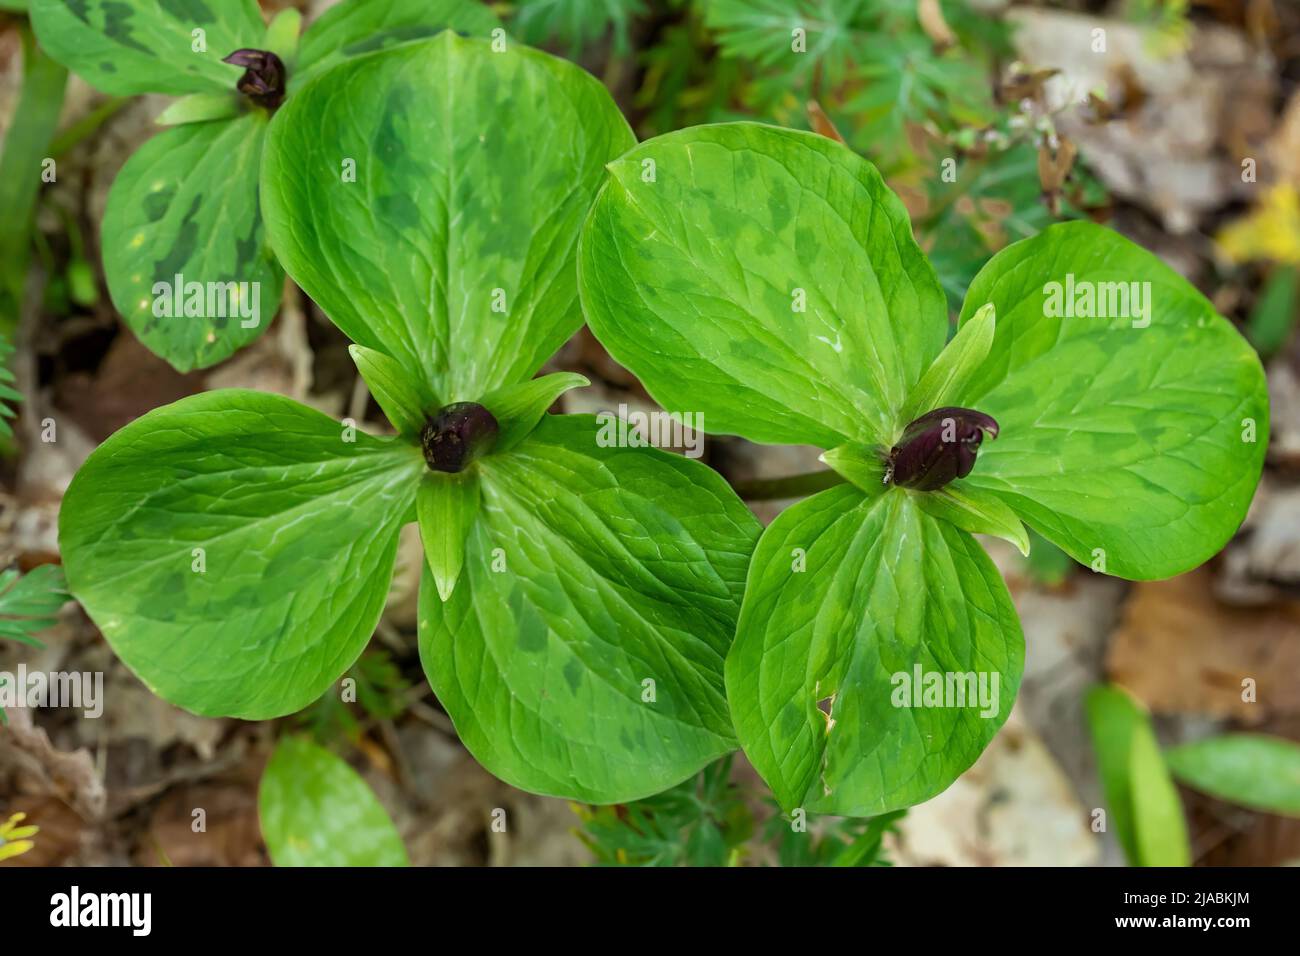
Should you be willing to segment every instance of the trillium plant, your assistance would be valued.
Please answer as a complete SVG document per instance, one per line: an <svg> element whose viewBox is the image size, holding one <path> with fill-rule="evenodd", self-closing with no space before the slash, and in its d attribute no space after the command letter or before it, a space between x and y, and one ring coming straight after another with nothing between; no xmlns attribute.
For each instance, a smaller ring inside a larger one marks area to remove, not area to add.
<svg viewBox="0 0 1300 956"><path fill-rule="evenodd" d="M1005 584L975 534L998 535L1027 550L1026 524L1096 571L1137 579L1176 575L1213 555L1239 526L1260 475L1269 422L1263 376L1254 352L1200 294L1152 255L1098 225L1064 224L1003 250L974 280L951 342L945 297L899 202L869 163L831 139L746 123L688 129L639 144L603 86L575 66L499 38L444 33L367 53L338 44L296 60L231 29L244 111L222 123L259 125L261 223L280 263L350 340L357 368L397 434L378 438L280 396L214 390L147 413L97 448L72 482L61 509L60 538L69 586L122 659L159 695L195 713L261 719L295 712L325 693L362 652L386 603L402 527L417 524L424 552L418 647L430 683L470 751L495 775L526 790L597 803L625 802L665 790L741 746L785 808L873 817L938 794L975 760L1009 714L1021 676L1025 641ZM566 371L534 377L584 320L665 409L757 443L819 445L827 469L781 483L793 503L764 531L727 482L699 461L614 440L593 416L547 414L560 394L586 381ZM264 817L273 818L288 779L316 756L288 746L264 788Z"/></svg>
<svg viewBox="0 0 1300 956"><path fill-rule="evenodd" d="M42 48L100 91L118 95L158 93L179 97L156 120L166 128L131 156L112 185L102 226L103 267L111 298L131 329L149 349L181 371L212 366L263 334L278 307L284 275L268 242L258 200L263 147L278 108L311 79L344 59L449 29L487 38L501 24L486 6L461 0L347 0L327 11L300 36L301 14L290 8L266 25L255 0L31 0L30 15Z"/></svg>
<svg viewBox="0 0 1300 956"><path fill-rule="evenodd" d="M1026 523L1093 570L1131 579L1163 578L1194 568L1219 550L1242 522L1261 472L1269 426L1265 380L1255 352L1195 289L1153 255L1105 228L1080 222L1056 225L995 255L971 283L951 342L944 296L934 271L913 239L905 209L871 165L829 138L739 122L684 130L645 142L613 163L584 230L579 256L581 300L593 332L667 410L702 412L705 429L761 442L818 445L831 472L789 484L823 489L783 511L764 532L751 562L738 627L724 670L737 738L784 808L866 817L918 803L940 792L974 761L1007 717L1020 681L1025 650L1020 624L1001 576L972 533L997 535L1027 551Z"/></svg>
<svg viewBox="0 0 1300 956"><path fill-rule="evenodd" d="M338 64L285 101L267 138L263 206L270 237L289 273L352 341L358 368L398 435L377 439L279 395L213 390L153 411L120 430L91 455L68 489L61 511L60 540L71 589L120 656L157 694L195 713L261 719L298 711L324 693L361 654L386 603L402 525L418 522L425 558L419 602L419 652L431 684L470 751L491 771L520 788L599 803L637 799L675 784L737 746L723 689L723 669L759 524L722 478L700 463L656 449L605 447L595 417L543 415L561 393L586 380L570 372L532 378L547 358L581 326L574 261L580 229L608 163L634 145L634 136L605 89L579 67L523 47L447 33ZM356 182L340 175L344 159L355 159Z"/></svg>

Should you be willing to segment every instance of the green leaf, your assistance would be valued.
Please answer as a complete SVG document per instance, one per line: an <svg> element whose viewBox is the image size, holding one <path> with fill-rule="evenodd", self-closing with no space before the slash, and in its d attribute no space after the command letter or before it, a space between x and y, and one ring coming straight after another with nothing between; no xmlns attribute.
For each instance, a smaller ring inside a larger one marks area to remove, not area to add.
<svg viewBox="0 0 1300 956"><path fill-rule="evenodd" d="M234 91L193 93L175 101L155 119L157 124L167 126L209 121L234 117L241 111L241 102L238 94Z"/></svg>
<svg viewBox="0 0 1300 956"><path fill-rule="evenodd" d="M1132 866L1187 866L1191 857L1180 803L1162 758L1147 714L1128 693L1116 688L1098 686L1089 691L1086 700L1086 711L1104 792L1117 838Z"/></svg>
<svg viewBox="0 0 1300 956"><path fill-rule="evenodd" d="M1025 521L1080 562L1128 579L1164 578L1197 566L1219 550L1241 524L1258 482L1268 440L1269 407L1263 372L1255 352L1194 288L1155 256L1107 229L1076 221L1054 226L995 255L972 283L962 315L963 326L984 303L994 303L998 318L992 350L972 380L952 401L992 415L1002 426L998 440L984 445L966 485L995 492ZM1053 316L1057 298L1067 300L1067 281L1077 290L1106 291L1107 318ZM1122 283L1129 293L1127 306L1110 292L1121 287L1102 283Z"/></svg>
<svg viewBox="0 0 1300 956"><path fill-rule="evenodd" d="M156 694L196 714L263 719L290 713L311 703L355 660L370 637L384 605L401 526L412 511L418 476L425 467L417 447L356 433L323 415L280 396L241 390L205 392L152 411L117 432L92 453L70 484L60 511L60 544L71 590L121 658Z"/></svg>
<svg viewBox="0 0 1300 956"><path fill-rule="evenodd" d="M265 844L275 866L304 867L409 866L408 856L391 818L363 778L338 756L304 739L289 737L279 741L262 777L258 797L259 815Z"/></svg>
<svg viewBox="0 0 1300 956"><path fill-rule="evenodd" d="M974 762L1009 715L1023 670L1024 646L1019 622L1003 581L984 551L969 535L922 512L911 495L896 490L871 498L849 485L819 493L787 509L767 528L755 552L734 644L726 662L726 685L737 732L746 754L787 812L795 808L846 816L874 816L927 800L945 789ZM929 686L937 680L946 696L936 697Z"/></svg>
<svg viewBox="0 0 1300 956"><path fill-rule="evenodd" d="M933 271L912 238L907 212L870 163L825 137L745 122L687 129L647 141L614 162L584 230L579 255L579 283L590 326L612 355L638 377L658 403L672 412L702 411L707 432L737 434L758 442L813 443L829 449L849 441L888 445L908 390L941 350L947 333L946 306Z"/></svg>
<svg viewBox="0 0 1300 956"><path fill-rule="evenodd" d="M356 345L350 345L349 352L372 395L399 434L410 437L418 437L426 422L426 414L439 408L443 405L427 388L421 393L418 383L413 383L401 365L388 355Z"/></svg>
<svg viewBox="0 0 1300 956"><path fill-rule="evenodd" d="M53 627L57 620L57 612L69 599L63 570L59 565L40 565L21 577L17 568L0 572L0 639L9 639L37 647L45 646L34 635Z"/></svg>
<svg viewBox="0 0 1300 956"><path fill-rule="evenodd" d="M736 747L723 688L723 660L733 634L750 553L759 533L757 522L719 475L697 462L653 449L602 448L597 443L598 426L593 416L545 416L535 431L509 453L488 455L478 463L483 487L482 511L468 538L464 570L450 601L440 602L428 571L420 589L420 654L431 684L469 750L489 771L521 789L595 803L625 802L665 790Z"/></svg>
<svg viewBox="0 0 1300 956"><path fill-rule="evenodd" d="M426 559L440 599L445 602L451 595L463 568L467 536L479 513L481 500L480 480L476 471L454 474L431 473L425 475L419 487L416 500L418 520Z"/></svg>
<svg viewBox="0 0 1300 956"><path fill-rule="evenodd" d="M1030 544L1027 530L1009 506L992 493L968 486L963 482L957 482L936 491L914 493L914 499L921 509L934 517L944 520L965 531L996 536L1014 544L1025 557L1030 553Z"/></svg>
<svg viewBox="0 0 1300 956"><path fill-rule="evenodd" d="M41 45L49 54L101 91L119 96L153 92L180 95L193 92L234 89L241 70L220 60L237 49L258 46L266 31L256 0L35 0L31 0L30 17Z"/></svg>
<svg viewBox="0 0 1300 956"><path fill-rule="evenodd" d="M1267 812L1300 817L1300 745L1283 738L1260 734L1237 733L1215 737L1176 747L1166 752L1165 758L1174 775L1184 784L1224 800Z"/></svg>
<svg viewBox="0 0 1300 956"><path fill-rule="evenodd" d="M564 393L574 388L590 386L590 381L581 374L564 372L551 374L516 385L508 385L486 394L478 401L494 415L500 428L494 448L499 452L508 451L531 433L548 409Z"/></svg>
<svg viewBox="0 0 1300 956"><path fill-rule="evenodd" d="M263 334L277 311L284 279L270 248L258 208L258 164L267 126L266 113L255 111L233 120L189 124L168 129L149 140L130 158L111 187L103 224L104 270L113 302L141 342L180 371L209 367ZM178 287L182 314L176 314Z"/></svg>
<svg viewBox="0 0 1300 956"><path fill-rule="evenodd" d="M269 136L265 161L263 204L273 242L289 272L352 341L389 354L449 402L474 400L491 389L529 378L581 324L573 260L577 234L606 162L632 144L632 134L605 89L594 78L568 63L517 45L495 54L489 44L448 33L343 64L291 98L278 114ZM356 182L342 181L343 163L356 162Z"/></svg>
<svg viewBox="0 0 1300 956"><path fill-rule="evenodd" d="M979 309L971 319L961 326L954 338L911 390L900 418L904 425L933 410L954 404L953 397L962 392L988 354L993 341L995 329L995 310L990 304Z"/></svg>
<svg viewBox="0 0 1300 956"><path fill-rule="evenodd" d="M488 6L475 0L346 0L328 10L310 26L303 37L295 82L299 88L312 78L348 58L384 49L394 45L431 37L449 28L465 35L486 38L501 22Z"/></svg>

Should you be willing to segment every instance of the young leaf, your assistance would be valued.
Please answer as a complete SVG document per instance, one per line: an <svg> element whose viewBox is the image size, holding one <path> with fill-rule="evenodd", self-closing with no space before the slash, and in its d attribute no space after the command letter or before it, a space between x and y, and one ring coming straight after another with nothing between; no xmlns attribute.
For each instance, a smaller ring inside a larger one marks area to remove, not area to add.
<svg viewBox="0 0 1300 956"><path fill-rule="evenodd" d="M999 537L1015 545L1022 555L1028 556L1030 549L1028 533L1023 524L1007 504L992 493L967 486L963 483L953 483L937 491L917 493L914 497L921 509L932 516L946 521L965 531Z"/></svg>
<svg viewBox="0 0 1300 956"><path fill-rule="evenodd" d="M176 100L156 118L156 123L165 126L180 125L235 117L241 110L239 93L232 91L195 93Z"/></svg>
<svg viewBox="0 0 1300 956"><path fill-rule="evenodd" d="M104 268L112 300L140 341L180 371L212 366L262 334L277 312L284 278L270 249L258 209L258 165L268 120L261 110L228 121L197 123L167 129L146 142L128 161L111 187L103 224Z"/></svg>
<svg viewBox="0 0 1300 956"><path fill-rule="evenodd" d="M1187 785L1224 800L1267 812L1300 817L1300 745L1282 738L1261 734L1234 733L1182 745L1165 752L1165 758L1175 777Z"/></svg>
<svg viewBox="0 0 1300 956"><path fill-rule="evenodd" d="M262 777L257 801L263 836L274 865L284 867L308 867L409 866L409 859L392 819L361 776L338 756L304 739L289 737L279 741Z"/></svg>
<svg viewBox="0 0 1300 956"><path fill-rule="evenodd" d="M1165 764L1154 735L1147 725L1133 733L1130 744L1129 763L1138 859L1143 866L1185 867L1191 864L1191 849L1185 821L1177 790Z"/></svg>
<svg viewBox="0 0 1300 956"><path fill-rule="evenodd" d="M442 402L417 380L413 382L398 362L381 352L351 344L349 352L372 395L390 422L402 436L418 437L426 422L426 416L441 407Z"/></svg>
<svg viewBox="0 0 1300 956"><path fill-rule="evenodd" d="M1180 804L1155 740L1148 716L1129 694L1117 688L1098 686L1089 691L1086 701L1087 716L1107 805L1117 838L1132 866L1186 866L1190 855Z"/></svg>
<svg viewBox="0 0 1300 956"><path fill-rule="evenodd" d="M995 310L990 303L978 310L967 323L961 326L953 340L942 352L910 392L900 419L904 422L910 422L935 409L954 405L953 396L960 394L986 357L993 341L995 328Z"/></svg>
<svg viewBox="0 0 1300 956"><path fill-rule="evenodd" d="M594 78L568 63L515 44L496 54L487 42L463 39L449 32L345 63L292 96L277 116L268 139L262 200L271 236L288 271L351 340L395 357L412 376L423 376L447 401L475 400L486 391L528 378L579 326L573 258L577 232L607 161L631 145L633 135L608 94Z"/></svg>
<svg viewBox="0 0 1300 956"><path fill-rule="evenodd" d="M299 89L312 78L348 58L372 52L398 44L431 37L448 28L464 35L485 38L500 25L499 19L486 4L469 0L346 0L329 9L309 27L302 40L295 83Z"/></svg>
<svg viewBox="0 0 1300 956"><path fill-rule="evenodd" d="M220 61L235 49L257 46L266 31L256 0L112 0L31 0L30 16L40 44L48 53L102 92L117 95L131 95L151 92L176 94L233 89L240 71Z"/></svg>
<svg viewBox="0 0 1300 956"><path fill-rule="evenodd" d="M57 565L40 565L21 577L17 568L0 572L0 639L9 639L38 647L44 646L35 635L54 626L58 610L69 600L63 569Z"/></svg>
<svg viewBox="0 0 1300 956"><path fill-rule="evenodd" d="M1143 580L1172 576L1197 566L1219 550L1240 525L1259 479L1268 439L1269 407L1263 372L1256 353L1189 283L1153 255L1111 231L1087 222L1058 224L997 254L972 282L962 316L963 326L987 302L997 309L997 327L989 356L953 402L992 415L1002 427L998 440L984 445L967 485L995 492L1022 518L1081 563L1120 577Z"/></svg>
<svg viewBox="0 0 1300 956"><path fill-rule="evenodd" d="M60 511L60 545L71 590L122 659L155 693L196 714L264 719L292 712L314 701L361 653L382 611L396 553L398 531L413 508L417 477L425 469L418 449L410 444L371 438L284 397L242 390L210 391L152 411L117 432L92 453L69 486Z"/></svg>
<svg viewBox="0 0 1300 956"><path fill-rule="evenodd" d="M940 352L947 334L946 302L933 271L913 239L906 211L871 164L826 137L750 123L734 123L683 130L647 141L609 165L610 174L585 225L579 255L579 283L590 327L615 358L638 376L654 398L669 411L703 411L706 429L764 442L813 443L830 449L847 441L888 445L908 390Z"/></svg>
<svg viewBox="0 0 1300 956"><path fill-rule="evenodd" d="M480 481L476 472L469 471L455 474L431 473L425 475L419 486L416 500L418 520L425 556L440 599L446 602L452 593L463 568L467 536L479 513L481 497Z"/></svg>
<svg viewBox="0 0 1300 956"><path fill-rule="evenodd" d="M671 787L736 746L723 690L723 661L733 633L748 561L760 527L719 475L694 461L651 449L600 448L597 425L592 416L545 416L533 433L510 452L487 456L479 464L483 490L482 514L469 535L461 578L447 603L440 602L428 571L420 588L420 655L431 684L467 747L489 771L522 789L594 803L625 802Z"/></svg>
<svg viewBox="0 0 1300 956"><path fill-rule="evenodd" d="M1020 625L1003 581L984 551L969 535L920 511L911 496L897 491L871 498L849 485L823 491L787 509L768 527L755 551L735 640L726 662L726 686L737 733L748 757L787 812L798 807L836 815L873 816L921 802L941 792L974 762L1008 716L1022 675L1024 648Z"/></svg>
<svg viewBox="0 0 1300 956"><path fill-rule="evenodd" d="M496 417L501 429L495 444L496 451L504 452L515 446L531 432L551 405L564 393L574 388L590 386L590 382L585 376L575 373L555 373L515 385L508 385L487 394L479 401Z"/></svg>

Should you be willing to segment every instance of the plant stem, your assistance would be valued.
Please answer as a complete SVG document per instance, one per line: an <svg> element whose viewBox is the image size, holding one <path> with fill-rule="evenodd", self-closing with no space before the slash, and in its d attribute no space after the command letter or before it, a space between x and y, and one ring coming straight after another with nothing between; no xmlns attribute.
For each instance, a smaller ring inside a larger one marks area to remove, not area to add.
<svg viewBox="0 0 1300 956"><path fill-rule="evenodd" d="M843 476L832 470L823 470L803 474L773 479L764 479L733 482L733 488L742 499L747 501L772 500L802 497L833 487L846 481Z"/></svg>

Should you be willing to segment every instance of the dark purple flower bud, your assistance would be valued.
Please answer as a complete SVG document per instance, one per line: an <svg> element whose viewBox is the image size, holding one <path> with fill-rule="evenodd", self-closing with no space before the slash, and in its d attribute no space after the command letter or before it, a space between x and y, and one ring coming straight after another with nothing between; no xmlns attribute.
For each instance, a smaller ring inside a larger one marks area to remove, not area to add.
<svg viewBox="0 0 1300 956"><path fill-rule="evenodd" d="M973 469L978 451L985 434L994 439L998 436L999 426L991 416L975 410L957 407L944 407L930 412L911 422L889 454L888 467L885 480L901 487L925 491L937 490L955 479L967 477Z"/></svg>
<svg viewBox="0 0 1300 956"><path fill-rule="evenodd" d="M274 52L251 49L240 49L224 58L223 62L245 68L245 72L236 83L237 89L260 106L274 111L280 104L285 96L286 82L285 68L282 61Z"/></svg>
<svg viewBox="0 0 1300 956"><path fill-rule="evenodd" d="M484 406L470 402L461 402L446 406L432 416L421 431L420 440L426 462L432 470L451 473L461 472L473 461L490 450L498 434L498 421Z"/></svg>

